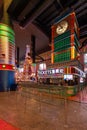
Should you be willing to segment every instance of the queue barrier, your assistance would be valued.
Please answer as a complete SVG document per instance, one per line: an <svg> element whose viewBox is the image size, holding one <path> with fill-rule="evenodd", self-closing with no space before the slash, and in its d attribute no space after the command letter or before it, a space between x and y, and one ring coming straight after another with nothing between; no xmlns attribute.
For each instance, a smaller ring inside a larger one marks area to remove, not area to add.
<svg viewBox="0 0 87 130"><path fill-rule="evenodd" d="M52 94L56 94L62 96L62 97L67 96L73 96L77 94L78 90L78 86L61 86L55 85L45 84L41 84L30 82L21 82L20 84L24 89L24 87L29 88L36 88L38 92L43 92Z"/></svg>

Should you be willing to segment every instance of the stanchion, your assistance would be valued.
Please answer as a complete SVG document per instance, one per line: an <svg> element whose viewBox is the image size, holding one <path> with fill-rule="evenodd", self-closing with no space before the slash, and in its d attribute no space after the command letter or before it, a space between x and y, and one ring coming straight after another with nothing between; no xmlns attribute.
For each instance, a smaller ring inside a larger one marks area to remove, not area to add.
<svg viewBox="0 0 87 130"><path fill-rule="evenodd" d="M67 112L68 108L68 104L67 100L68 102L67 95L67 88L65 86L64 91L64 103L65 115L65 122L64 127L67 128L68 128L68 110Z"/></svg>
<svg viewBox="0 0 87 130"><path fill-rule="evenodd" d="M41 112L41 92L39 92L39 112Z"/></svg>

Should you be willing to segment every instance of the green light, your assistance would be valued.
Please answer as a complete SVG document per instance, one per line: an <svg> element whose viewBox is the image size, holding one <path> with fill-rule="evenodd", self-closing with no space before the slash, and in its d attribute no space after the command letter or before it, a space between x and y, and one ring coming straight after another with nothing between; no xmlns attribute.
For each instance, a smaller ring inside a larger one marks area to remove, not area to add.
<svg viewBox="0 0 87 130"><path fill-rule="evenodd" d="M13 44L14 44L14 41L13 41L9 39L8 40L9 42Z"/></svg>
<svg viewBox="0 0 87 130"><path fill-rule="evenodd" d="M13 35L8 32L0 30L0 35L2 36L6 36L13 40L14 40L14 35Z"/></svg>
<svg viewBox="0 0 87 130"><path fill-rule="evenodd" d="M14 36L15 35L13 29L11 28L7 25L0 23L0 37L2 40L3 36L8 37L8 41L13 44L14 44L15 41Z"/></svg>
<svg viewBox="0 0 87 130"><path fill-rule="evenodd" d="M8 26L4 24L1 23L0 26L0 30L3 30L8 32L14 35L14 31Z"/></svg>
<svg viewBox="0 0 87 130"><path fill-rule="evenodd" d="M32 66L36 66L36 64L34 63L32 63Z"/></svg>

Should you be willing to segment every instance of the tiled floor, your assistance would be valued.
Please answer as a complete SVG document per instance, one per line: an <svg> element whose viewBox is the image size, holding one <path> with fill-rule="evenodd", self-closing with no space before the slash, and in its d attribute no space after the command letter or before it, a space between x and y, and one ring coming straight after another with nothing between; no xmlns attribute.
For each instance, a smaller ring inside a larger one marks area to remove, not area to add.
<svg viewBox="0 0 87 130"><path fill-rule="evenodd" d="M55 98L52 94L46 95L45 96L41 93L37 93L34 89L32 91L24 92L25 91L7 92L0 92L0 119L2 119L9 123L18 128L20 128L20 130L87 130L87 105L86 103L82 103L66 100L66 98L64 99Z"/></svg>

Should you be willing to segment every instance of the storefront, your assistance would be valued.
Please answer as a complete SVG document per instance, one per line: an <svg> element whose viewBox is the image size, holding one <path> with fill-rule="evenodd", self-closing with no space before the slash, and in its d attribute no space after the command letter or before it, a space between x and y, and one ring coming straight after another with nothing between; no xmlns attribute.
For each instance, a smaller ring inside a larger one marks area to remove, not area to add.
<svg viewBox="0 0 87 130"><path fill-rule="evenodd" d="M55 85L56 87L60 86L58 87L62 86L60 87L66 87L67 89L67 95L72 96L72 95L76 95L78 91L79 93L80 89L81 91L83 86L84 86L85 73L81 70L79 68L72 66L74 67L72 67L68 66L70 67L57 68L53 68L55 69L51 68L46 70L38 70L38 82L41 84L46 84L50 85L51 88L51 85Z"/></svg>

